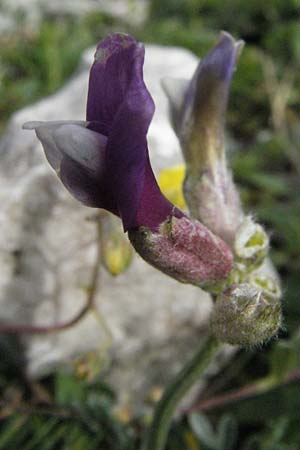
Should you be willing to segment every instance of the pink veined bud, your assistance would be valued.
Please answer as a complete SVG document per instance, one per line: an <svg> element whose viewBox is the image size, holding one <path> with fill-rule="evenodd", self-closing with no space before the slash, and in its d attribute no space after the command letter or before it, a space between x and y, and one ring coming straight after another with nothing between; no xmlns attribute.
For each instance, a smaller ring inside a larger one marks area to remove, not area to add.
<svg viewBox="0 0 300 450"><path fill-rule="evenodd" d="M221 289L232 268L233 258L231 251L225 242L211 232L203 225L199 222L186 217L178 218L173 217L161 224L158 232L154 232L147 228L143 227L129 231L129 238L133 246L143 259L159 270L181 282L195 285L212 292L217 291Z"/></svg>

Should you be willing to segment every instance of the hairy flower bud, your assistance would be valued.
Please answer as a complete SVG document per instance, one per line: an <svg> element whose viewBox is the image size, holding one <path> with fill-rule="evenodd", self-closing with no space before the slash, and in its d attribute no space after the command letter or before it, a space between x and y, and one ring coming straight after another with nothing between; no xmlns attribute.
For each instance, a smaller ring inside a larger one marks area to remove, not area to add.
<svg viewBox="0 0 300 450"><path fill-rule="evenodd" d="M142 227L137 229L129 230L129 238L133 246L143 259L161 271L183 283L189 283L198 286L207 290L217 291L221 287L228 276L232 267L233 258L229 247L219 238L212 233L204 226L199 222L186 217L178 218L173 217L161 224L158 232L154 232L148 228Z"/></svg>
<svg viewBox="0 0 300 450"><path fill-rule="evenodd" d="M281 325L282 316L281 313L281 305L279 299L267 297L262 289L247 283L232 285L217 297L212 316L212 328L215 335L220 341L234 345L249 347L261 344L276 335Z"/></svg>
<svg viewBox="0 0 300 450"><path fill-rule="evenodd" d="M169 99L171 120L176 133L180 141L187 168L184 186L184 193L186 201L193 217L197 218L216 234L223 238L229 245L233 243L235 232L243 217L239 197L233 182L231 172L227 167L224 140L224 129L225 115L230 85L235 66L243 45L243 41L236 41L227 33L222 32L217 44L205 58L201 60L190 82L165 80L163 86Z"/></svg>
<svg viewBox="0 0 300 450"><path fill-rule="evenodd" d="M214 166L205 172L200 173L196 175L188 170L184 182L184 194L192 216L202 221L206 226L232 246L235 236L236 231L242 220L243 215L240 203L239 195L233 182L232 176L226 165L225 161L215 161Z"/></svg>
<svg viewBox="0 0 300 450"><path fill-rule="evenodd" d="M273 277L260 273L255 272L249 276L249 281L251 284L259 289L263 289L264 295L267 299L275 300L279 300L281 298L282 294L282 293L280 285L279 280Z"/></svg>
<svg viewBox="0 0 300 450"><path fill-rule="evenodd" d="M246 272L253 270L261 265L269 249L269 240L268 236L261 225L255 223L251 217L247 215L236 233L234 244L234 251L238 267L241 272Z"/></svg>

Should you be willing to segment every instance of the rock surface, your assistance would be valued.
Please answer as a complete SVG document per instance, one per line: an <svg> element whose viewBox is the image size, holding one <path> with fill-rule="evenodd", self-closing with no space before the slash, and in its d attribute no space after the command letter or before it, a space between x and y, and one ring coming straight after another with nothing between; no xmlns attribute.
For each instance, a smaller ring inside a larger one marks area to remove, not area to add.
<svg viewBox="0 0 300 450"><path fill-rule="evenodd" d="M88 67L91 63L93 51L89 50L85 53L78 73L56 94L18 112L12 118L0 145L0 196L1 200L0 223L1 232L0 237L0 299L2 323L53 324L71 318L84 304L96 255L96 225L89 219L95 210L80 206L64 189L46 162L41 146L34 133L20 129L23 123L31 120L84 119L85 107L88 77ZM136 256L129 270L115 278L101 269L97 302L101 322L91 313L71 329L53 334L24 337L28 374L37 377L84 352L93 350L100 355L107 354L109 338L106 326L113 337L109 353L111 365L104 370L109 380L117 390L122 401L136 404L146 396L150 388L157 385L161 386L192 352L207 333L211 302L210 297L199 289L181 284L158 272ZM160 78L166 76L190 77L197 63L196 57L183 49L146 46L145 77L147 85L155 100L157 110L149 132L150 155L156 171L181 160L178 144L167 118L167 102L160 86Z"/></svg>

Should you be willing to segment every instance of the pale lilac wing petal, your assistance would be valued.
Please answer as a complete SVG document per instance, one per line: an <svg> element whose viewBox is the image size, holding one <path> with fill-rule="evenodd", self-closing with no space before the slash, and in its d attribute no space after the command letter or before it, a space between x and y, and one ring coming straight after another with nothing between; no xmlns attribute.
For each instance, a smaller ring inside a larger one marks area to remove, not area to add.
<svg viewBox="0 0 300 450"><path fill-rule="evenodd" d="M80 127L77 125L63 125L54 130L53 134L54 140L58 148L64 154L88 169L100 178L103 176L105 150L107 143L107 138L99 133L90 130L86 128Z"/></svg>
<svg viewBox="0 0 300 450"><path fill-rule="evenodd" d="M23 124L23 129L28 130L35 130L36 134L38 138L41 142L43 146L45 153L47 159L52 168L57 171L59 169L62 158L62 153L57 147L53 134L56 129L63 125L75 125L83 127L87 127L87 122L81 121L31 121Z"/></svg>

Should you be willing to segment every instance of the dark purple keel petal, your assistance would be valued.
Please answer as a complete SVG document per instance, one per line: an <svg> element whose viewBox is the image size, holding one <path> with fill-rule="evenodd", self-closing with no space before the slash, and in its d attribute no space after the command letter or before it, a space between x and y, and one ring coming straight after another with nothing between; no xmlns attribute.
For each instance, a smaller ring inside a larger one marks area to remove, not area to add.
<svg viewBox="0 0 300 450"><path fill-rule="evenodd" d="M101 179L97 178L93 172L67 156L64 156L61 163L59 174L58 174L62 182L69 192L80 202L87 206L105 209L117 215L118 215L118 210L113 196L106 188L106 186Z"/></svg>
<svg viewBox="0 0 300 450"><path fill-rule="evenodd" d="M135 56L136 49L140 46L131 36L120 33L114 33L105 38L98 46L95 55L95 60L90 72L89 86L87 104L87 120L92 122L91 128L107 136L112 128L113 121L127 93L128 88L131 81L133 68L132 66Z"/></svg>
<svg viewBox="0 0 300 450"><path fill-rule="evenodd" d="M72 126L65 126L57 129L54 133L54 139L57 146L63 156L58 173L58 175L64 185L75 198L87 206L101 208L105 209L113 213L118 215L118 208L112 191L110 191L107 185L106 164L106 155L107 137L88 129L81 129L79 133L78 127Z"/></svg>

